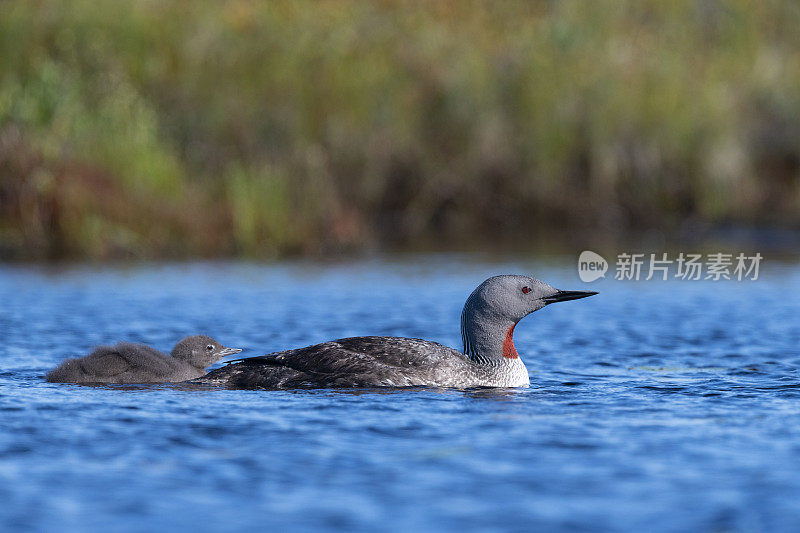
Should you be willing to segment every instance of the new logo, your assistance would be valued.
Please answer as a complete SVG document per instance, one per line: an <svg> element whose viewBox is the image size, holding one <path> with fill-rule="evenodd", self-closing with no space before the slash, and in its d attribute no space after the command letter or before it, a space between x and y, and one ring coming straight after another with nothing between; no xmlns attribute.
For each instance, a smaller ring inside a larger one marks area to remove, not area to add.
<svg viewBox="0 0 800 533"><path fill-rule="evenodd" d="M608 268L608 263L604 258L595 252L586 250L580 254L578 262L578 273L582 282L592 282L600 278L604 278Z"/></svg>

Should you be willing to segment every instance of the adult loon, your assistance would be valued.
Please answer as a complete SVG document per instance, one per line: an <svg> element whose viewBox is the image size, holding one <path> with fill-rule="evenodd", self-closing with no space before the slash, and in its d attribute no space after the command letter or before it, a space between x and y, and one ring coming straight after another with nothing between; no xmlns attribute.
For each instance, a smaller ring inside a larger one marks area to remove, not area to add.
<svg viewBox="0 0 800 533"><path fill-rule="evenodd" d="M178 342L169 355L145 345L122 342L112 346L100 346L84 357L66 360L46 375L46 380L50 382L73 383L113 383L122 384L180 382L204 376L206 367L226 356L241 352L241 349L226 348L210 337L203 335L193 335L185 338Z"/></svg>
<svg viewBox="0 0 800 533"><path fill-rule="evenodd" d="M519 275L502 275L489 278L474 290L465 303L461 316L462 352L431 341L409 338L372 336L347 338L261 356L236 360L209 373L195 382L218 384L231 388L258 389L430 386L459 388L480 387L526 387L530 384L527 369L519 357L513 342L514 328L521 319L551 303L573 300L597 294L591 291L564 291L556 289L535 278Z"/></svg>

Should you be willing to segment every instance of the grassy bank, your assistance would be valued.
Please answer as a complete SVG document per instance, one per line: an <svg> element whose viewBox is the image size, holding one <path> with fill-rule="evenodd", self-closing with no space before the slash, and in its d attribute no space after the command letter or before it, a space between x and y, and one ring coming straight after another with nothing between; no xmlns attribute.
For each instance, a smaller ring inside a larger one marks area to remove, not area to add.
<svg viewBox="0 0 800 533"><path fill-rule="evenodd" d="M653 227L672 231L688 221L792 225L800 221L800 8L794 0L670 2L295 1L157 2L11 0L0 8L0 253L2 257L97 258L243 255L263 256L401 245L424 240L445 242L507 238L564 229L614 236Z"/></svg>

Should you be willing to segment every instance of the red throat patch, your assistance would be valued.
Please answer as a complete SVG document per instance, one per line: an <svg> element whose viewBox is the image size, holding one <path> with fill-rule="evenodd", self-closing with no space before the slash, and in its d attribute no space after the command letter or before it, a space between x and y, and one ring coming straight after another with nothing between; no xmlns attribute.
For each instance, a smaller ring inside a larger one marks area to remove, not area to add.
<svg viewBox="0 0 800 533"><path fill-rule="evenodd" d="M511 359L515 359L519 357L513 342L513 334L516 323L508 329L505 339L503 343L503 357Z"/></svg>

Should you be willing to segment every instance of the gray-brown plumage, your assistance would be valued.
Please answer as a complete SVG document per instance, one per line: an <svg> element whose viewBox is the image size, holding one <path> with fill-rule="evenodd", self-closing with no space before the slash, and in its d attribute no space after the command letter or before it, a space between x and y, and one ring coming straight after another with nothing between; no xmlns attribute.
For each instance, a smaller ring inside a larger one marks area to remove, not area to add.
<svg viewBox="0 0 800 533"><path fill-rule="evenodd" d="M201 381L211 383L224 383L233 388L261 388L265 389L394 386L428 385L433 386L470 386L473 380L484 373L472 366L464 354L438 343L418 339L373 336L340 339L298 349L275 353L270 355L243 359L209 373ZM461 376L455 382L453 376Z"/></svg>
<svg viewBox="0 0 800 533"><path fill-rule="evenodd" d="M124 342L111 346L100 346L84 357L66 360L46 375L46 380L50 382L73 383L111 383L124 384L178 382L193 379L204 375L206 367L227 356L239 353L240 349L227 348L208 336L202 335L195 335L183 339L177 343L169 355L145 345Z"/></svg>
<svg viewBox="0 0 800 533"><path fill-rule="evenodd" d="M468 298L462 313L461 327L464 347L462 352L431 341L394 337L352 337L258 357L242 359L211 372L197 381L223 385L231 388L262 389L352 387L377 387L432 386L461 388L476 387L521 387L529 385L528 373L513 344L513 328L522 318L548 304L586 297L597 293L585 291L561 291L528 276L507 275L490 278L480 285Z"/></svg>

